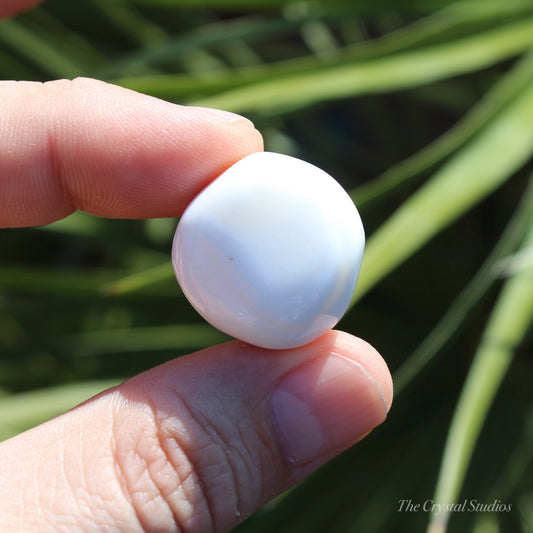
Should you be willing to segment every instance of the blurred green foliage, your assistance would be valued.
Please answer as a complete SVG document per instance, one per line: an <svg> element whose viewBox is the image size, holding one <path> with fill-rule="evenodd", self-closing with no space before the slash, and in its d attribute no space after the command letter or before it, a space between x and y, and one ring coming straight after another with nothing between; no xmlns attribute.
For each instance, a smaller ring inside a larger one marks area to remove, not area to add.
<svg viewBox="0 0 533 533"><path fill-rule="evenodd" d="M38 8L0 23L0 76L5 79L47 80L58 77L93 76L178 103L212 106L245 113L264 134L267 149L294 155L316 164L338 178L360 208L369 239L355 304L339 326L372 342L386 358L396 378L397 397L387 423L362 442L292 490L276 499L237 529L241 532L363 532L533 531L533 395L531 386L533 294L533 191L531 181L533 145L533 2L522 0L405 1L247 0L50 0ZM114 221L79 213L43 228L0 230L0 437L6 438L60 412L117 381L171 358L223 340L224 336L199 320L181 295L170 269L169 252L176 220ZM439 503L500 500L513 508L509 513L399 513L401 499L423 504L431 499Z"/></svg>

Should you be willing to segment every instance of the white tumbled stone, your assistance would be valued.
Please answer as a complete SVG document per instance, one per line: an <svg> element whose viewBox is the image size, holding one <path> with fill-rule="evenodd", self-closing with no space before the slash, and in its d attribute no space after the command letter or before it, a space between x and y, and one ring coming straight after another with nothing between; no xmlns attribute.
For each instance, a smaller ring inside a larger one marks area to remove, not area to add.
<svg viewBox="0 0 533 533"><path fill-rule="evenodd" d="M197 311L212 325L231 336L261 347L275 349L293 348L307 344L333 328L347 309L356 285L363 254L365 238L361 219L353 202L341 186L329 175L315 166L295 158L275 153L263 152L249 155L232 166L203 190L190 204L179 221L172 249L172 261L178 281L186 297Z"/></svg>

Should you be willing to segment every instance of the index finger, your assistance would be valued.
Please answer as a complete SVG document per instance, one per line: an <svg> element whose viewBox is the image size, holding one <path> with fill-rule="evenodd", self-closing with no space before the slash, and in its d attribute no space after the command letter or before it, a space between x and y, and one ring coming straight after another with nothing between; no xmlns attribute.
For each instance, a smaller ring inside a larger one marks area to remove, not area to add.
<svg viewBox="0 0 533 533"><path fill-rule="evenodd" d="M95 215L114 218L141 218L178 216L199 191L232 164L250 153L262 150L262 138L251 122L241 116L215 110L180 106L99 81L82 78L43 83L23 82L0 82L0 99L3 109L0 118L0 227L10 227L46 224L80 209Z"/></svg>

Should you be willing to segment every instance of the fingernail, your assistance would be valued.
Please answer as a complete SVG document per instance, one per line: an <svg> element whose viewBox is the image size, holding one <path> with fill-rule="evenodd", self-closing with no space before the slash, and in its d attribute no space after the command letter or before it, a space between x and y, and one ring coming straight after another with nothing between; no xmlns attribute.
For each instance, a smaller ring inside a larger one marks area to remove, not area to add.
<svg viewBox="0 0 533 533"><path fill-rule="evenodd" d="M382 387L378 381L359 363L339 354L332 353L326 356L319 357L293 371L281 379L272 393L271 400L274 427L277 434L281 450L293 466L301 466L316 460L323 456L328 458L346 449L360 437L384 421L388 411Z"/></svg>
<svg viewBox="0 0 533 533"><path fill-rule="evenodd" d="M253 122L241 115L227 111L218 109L202 107L194 106L189 106L192 108L217 118L217 119L222 120L228 122L246 122L253 126Z"/></svg>

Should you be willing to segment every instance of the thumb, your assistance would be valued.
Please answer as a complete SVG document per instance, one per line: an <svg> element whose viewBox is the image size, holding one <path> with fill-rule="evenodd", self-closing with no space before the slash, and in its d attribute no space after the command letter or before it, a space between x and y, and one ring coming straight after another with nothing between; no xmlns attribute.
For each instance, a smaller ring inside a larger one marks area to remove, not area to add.
<svg viewBox="0 0 533 533"><path fill-rule="evenodd" d="M131 379L51 421L1 444L0 459L5 466L0 481L0 513L11 531L45 531L188 532L229 531L258 508L364 436L385 418L392 399L392 383L386 364L372 347L360 340L340 332L330 332L308 346L284 351L267 351L235 340L170 362Z"/></svg>

